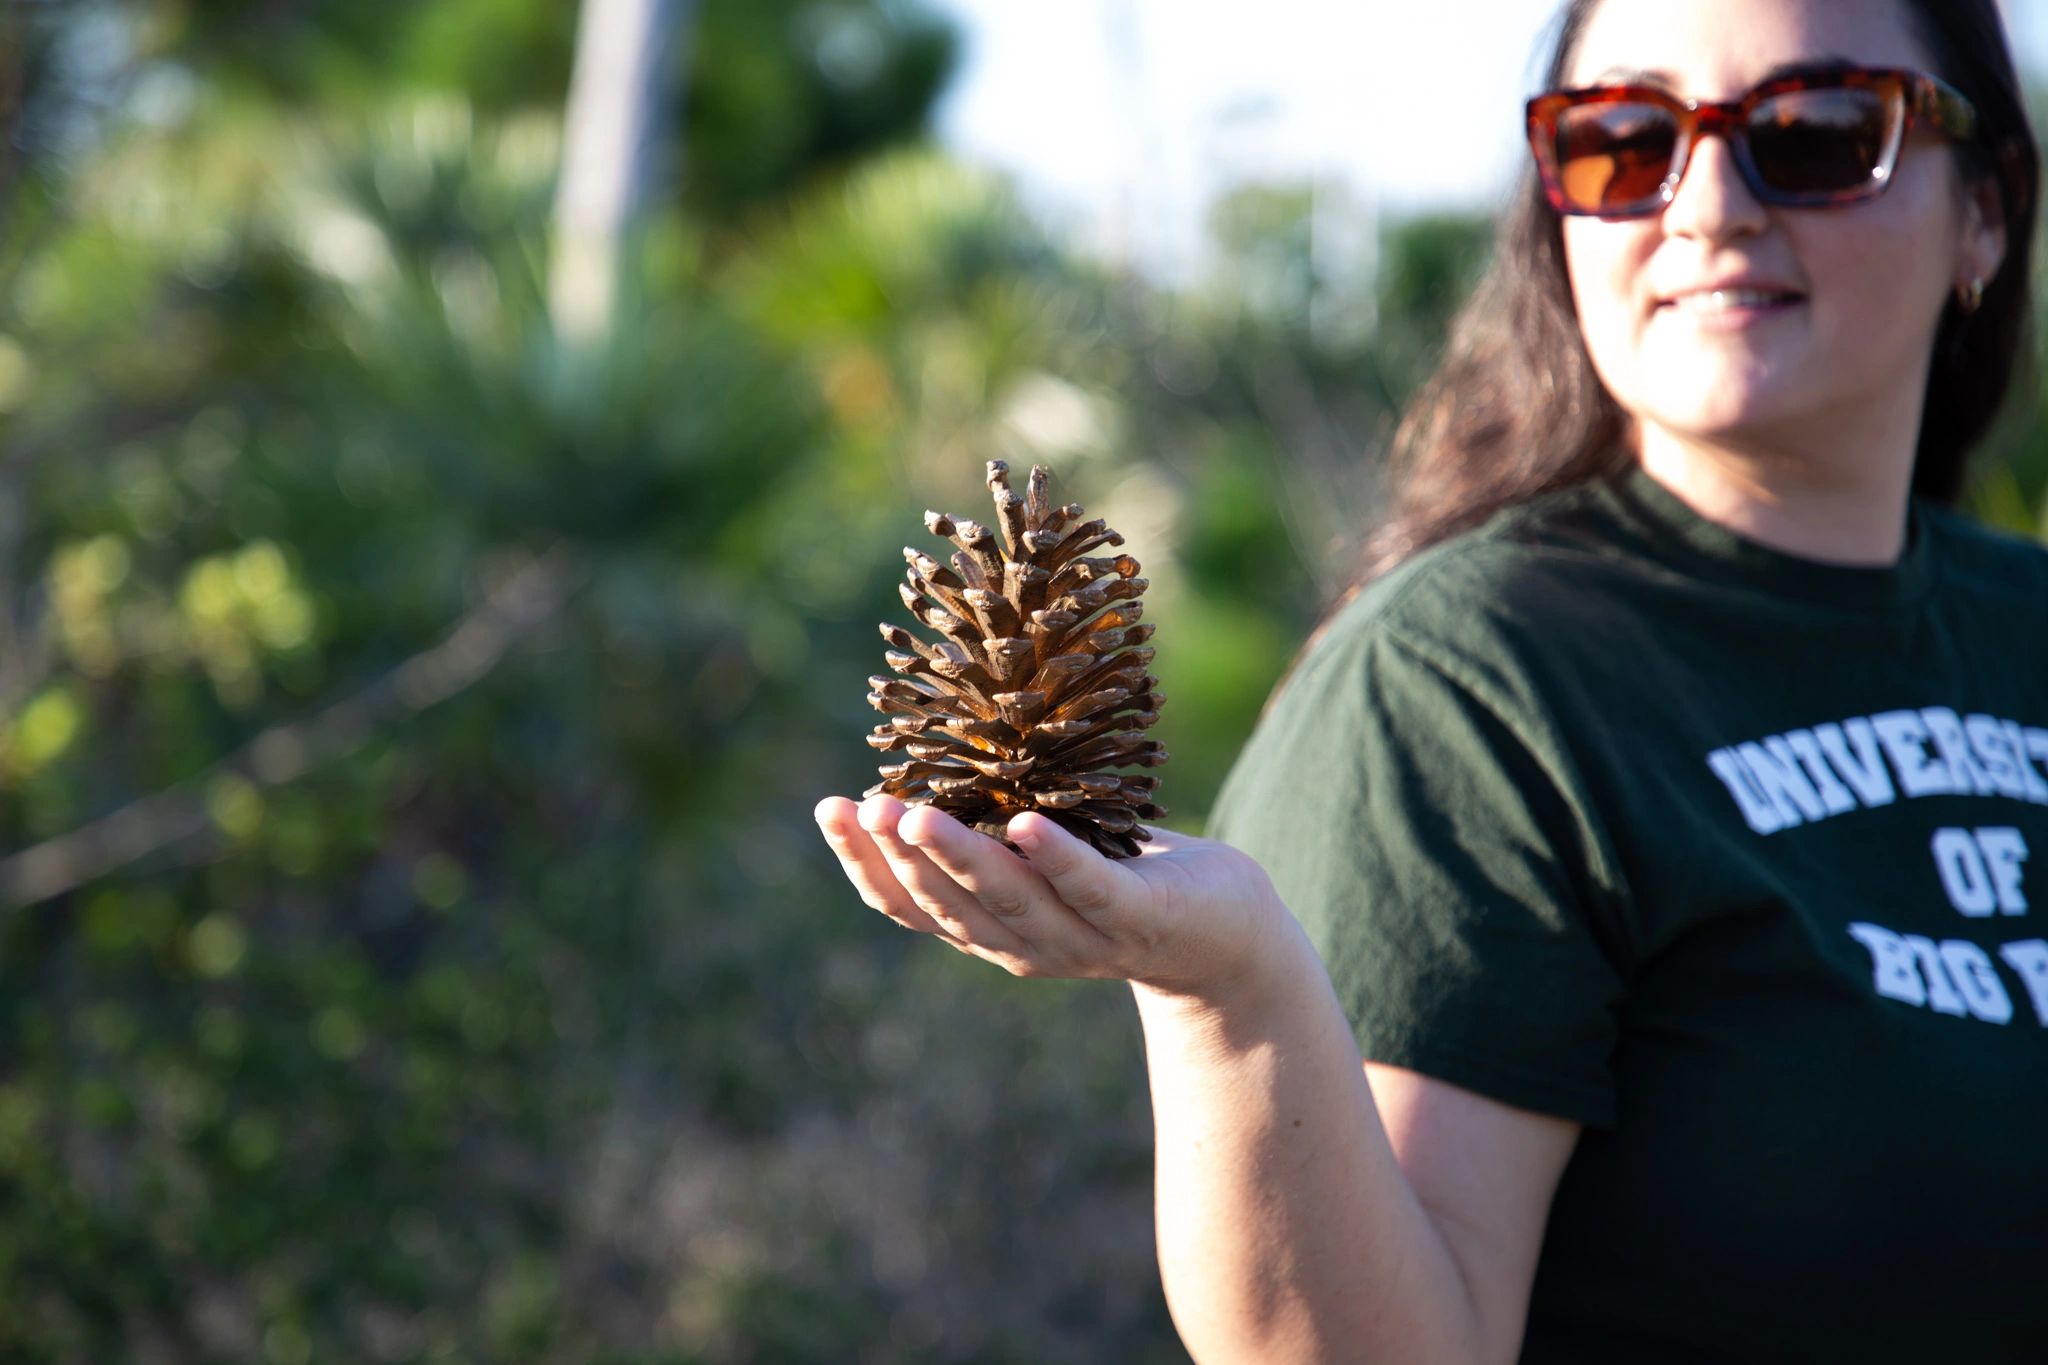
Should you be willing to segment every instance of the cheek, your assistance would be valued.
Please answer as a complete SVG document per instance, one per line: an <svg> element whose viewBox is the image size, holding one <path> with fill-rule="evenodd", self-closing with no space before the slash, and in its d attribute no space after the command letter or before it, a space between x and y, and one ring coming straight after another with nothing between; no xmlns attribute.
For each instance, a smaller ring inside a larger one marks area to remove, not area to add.
<svg viewBox="0 0 2048 1365"><path fill-rule="evenodd" d="M1565 226L1565 259L1581 330L1597 373L1619 397L1630 388L1634 354L1642 339L1641 282L1650 251L1636 234L1617 229L1617 225L1568 220Z"/></svg>
<svg viewBox="0 0 2048 1365"><path fill-rule="evenodd" d="M1895 339L1898 333L1931 335L1954 281L1964 217L1963 188L1947 155L1907 155L1890 190L1878 200L1838 213L1790 214L1783 222L1791 247L1828 303L1827 312L1844 326L1860 328L1876 324ZM1863 336L1839 338L1845 342L1870 342L1881 338Z"/></svg>
<svg viewBox="0 0 2048 1365"><path fill-rule="evenodd" d="M1923 353L1930 345L1952 287L1953 245L1947 236L1925 228L1926 221L1902 215L1898 221L1868 220L1851 231L1834 233L1829 242L1809 244L1800 254L1807 264L1818 305L1817 320L1827 344L1849 354Z"/></svg>

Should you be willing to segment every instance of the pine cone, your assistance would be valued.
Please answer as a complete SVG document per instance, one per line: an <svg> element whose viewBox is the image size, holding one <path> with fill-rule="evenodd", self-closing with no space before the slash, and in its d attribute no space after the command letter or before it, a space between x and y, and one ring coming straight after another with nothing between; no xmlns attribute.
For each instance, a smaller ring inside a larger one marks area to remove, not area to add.
<svg viewBox="0 0 2048 1365"><path fill-rule="evenodd" d="M1150 674L1152 625L1138 625L1147 583L1131 555L1090 559L1086 551L1125 542L1100 519L1084 522L1080 504L1050 505L1047 469L1034 466L1023 498L1009 488L1007 463L993 460L986 466L1002 536L973 521L926 512L927 529L959 546L946 568L914 548L903 551L910 565L900 596L919 623L945 637L933 644L885 622L886 661L898 677L871 676L869 703L892 718L867 737L876 750L907 752L907 760L880 768L883 781L866 792L934 806L1003 841L1009 818L1036 809L1110 857L1131 858L1152 835L1139 822L1166 814L1151 800L1158 778L1107 772L1118 767L1158 767L1167 760L1163 746L1144 737L1163 701Z"/></svg>

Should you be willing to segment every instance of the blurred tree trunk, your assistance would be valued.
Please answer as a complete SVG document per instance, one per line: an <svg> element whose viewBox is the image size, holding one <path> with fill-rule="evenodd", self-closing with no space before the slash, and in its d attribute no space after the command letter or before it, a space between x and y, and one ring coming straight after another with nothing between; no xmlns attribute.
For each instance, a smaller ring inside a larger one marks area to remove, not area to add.
<svg viewBox="0 0 2048 1365"><path fill-rule="evenodd" d="M659 157L661 130L672 130L676 122L663 106L675 94L665 77L683 67L678 49L686 42L699 0L584 0L579 17L574 65L566 113L550 282L550 311L558 335L575 344L601 339L610 330L616 305L624 239L649 196Z"/></svg>

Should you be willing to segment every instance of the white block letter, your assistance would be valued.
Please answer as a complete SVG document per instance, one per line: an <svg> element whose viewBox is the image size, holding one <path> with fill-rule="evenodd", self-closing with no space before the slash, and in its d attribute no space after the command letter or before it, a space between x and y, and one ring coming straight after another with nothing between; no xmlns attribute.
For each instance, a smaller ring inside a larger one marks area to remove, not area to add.
<svg viewBox="0 0 2048 1365"><path fill-rule="evenodd" d="M1788 747L1781 745L1776 753L1755 742L1747 742L1737 746L1738 755L1760 789L1764 791L1777 809L1787 826L1797 826L1802 820L1817 821L1828 815L1826 806Z"/></svg>
<svg viewBox="0 0 2048 1365"><path fill-rule="evenodd" d="M1850 785L1864 806L1875 807L1891 803L1896 797L1881 755L1878 738L1869 719L1855 718L1840 726L1830 723L1816 726L1812 733L1819 746L1840 777Z"/></svg>
<svg viewBox="0 0 2048 1365"><path fill-rule="evenodd" d="M2028 791L2022 776L2024 755L2014 747L2002 721L1989 715L1973 714L1964 719L1965 730L1978 761L2000 794L2023 800L2028 799Z"/></svg>
<svg viewBox="0 0 2048 1365"><path fill-rule="evenodd" d="M2005 944L2000 950L2001 957L2022 979L2027 988L2041 1025L2048 1028L2048 941L2036 939Z"/></svg>
<svg viewBox="0 0 2048 1365"><path fill-rule="evenodd" d="M1981 1021L1999 1024L2009 1023L2014 1012L2011 999L2000 981L1989 955L1977 944L1964 940L1947 940L1940 945L1940 954L1950 977L1961 993L1971 1013Z"/></svg>
<svg viewBox="0 0 2048 1365"><path fill-rule="evenodd" d="M1851 923L1847 931L1870 951L1873 963L1874 987L1879 995L1917 1006L1926 1005L1927 996L1911 950L1900 936L1879 926L1865 923ZM2044 1022L2048 1022L2048 948L2044 948L2043 983L2036 1002L2042 1006Z"/></svg>
<svg viewBox="0 0 2048 1365"><path fill-rule="evenodd" d="M1977 829L1976 837L1996 890L1998 907L2003 914L2022 915L2030 908L2024 894L2022 867L2028 856L2028 849L2021 831L2010 827L1991 827Z"/></svg>
<svg viewBox="0 0 2048 1365"><path fill-rule="evenodd" d="M1956 791L1961 794L1992 794L1998 790L1997 785L1979 763L1971 748L1963 723L1954 711L1945 707L1927 707L1920 712L1937 751L1947 763L1954 779Z"/></svg>
<svg viewBox="0 0 2048 1365"><path fill-rule="evenodd" d="M1943 885L1955 909L1967 917L1988 917L1997 906L1998 897L1977 840L1969 830L1955 828L1943 828L1936 831L1932 843L1932 850Z"/></svg>
<svg viewBox="0 0 2048 1365"><path fill-rule="evenodd" d="M1918 935L1906 934L1899 937L1918 960L1926 990L1928 1007L1936 1012L1957 1017L1965 1017L1971 1012L1962 995L1950 978L1947 966L1936 944L1928 938Z"/></svg>
<svg viewBox="0 0 2048 1365"><path fill-rule="evenodd" d="M1733 749L1720 749L1708 755L1707 761L1711 769L1722 781L1734 798L1750 828L1760 834L1770 834L1784 828L1786 823L1767 795L1761 791Z"/></svg>
<svg viewBox="0 0 2048 1365"><path fill-rule="evenodd" d="M1900 789L1909 797L1952 793L1959 789L1947 764L1930 758L1925 748L1930 735L1921 714L1913 711L1894 711L1871 717L1871 722L1898 778Z"/></svg>
<svg viewBox="0 0 2048 1365"><path fill-rule="evenodd" d="M2004 725L2018 766L2026 799L2036 804L2048 804L2048 781L2028 758L2027 732L2017 721L2005 721Z"/></svg>

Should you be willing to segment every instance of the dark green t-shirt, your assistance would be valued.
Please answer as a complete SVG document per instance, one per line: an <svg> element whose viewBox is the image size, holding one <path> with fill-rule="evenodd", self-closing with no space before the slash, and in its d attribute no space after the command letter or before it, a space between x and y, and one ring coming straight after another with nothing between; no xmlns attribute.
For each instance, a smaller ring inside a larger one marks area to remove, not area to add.
<svg viewBox="0 0 2048 1365"><path fill-rule="evenodd" d="M1555 1197L1536 1281L1524 1361L2048 1361L2048 552L1916 505L1906 555L1886 570L1832 567L1773 552L1707 522L1641 472L1538 500L1412 560L1345 607L1270 708L1221 794L1210 833L1256 856L1319 947L1367 1056L1587 1126Z"/></svg>

